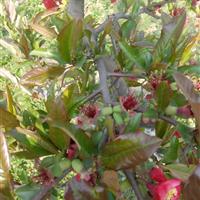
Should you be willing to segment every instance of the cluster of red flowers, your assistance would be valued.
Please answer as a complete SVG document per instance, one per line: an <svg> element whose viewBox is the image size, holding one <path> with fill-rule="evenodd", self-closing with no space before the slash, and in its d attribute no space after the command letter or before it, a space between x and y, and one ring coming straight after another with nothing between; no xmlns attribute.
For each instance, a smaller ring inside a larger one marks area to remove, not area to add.
<svg viewBox="0 0 200 200"><path fill-rule="evenodd" d="M155 167L153 168L152 168L149 174L150 178L157 184L154 184L148 183L147 186L153 198L153 200L178 200L180 199L181 191L181 180L177 179L167 179L167 178L164 174L164 173L161 168Z"/></svg>

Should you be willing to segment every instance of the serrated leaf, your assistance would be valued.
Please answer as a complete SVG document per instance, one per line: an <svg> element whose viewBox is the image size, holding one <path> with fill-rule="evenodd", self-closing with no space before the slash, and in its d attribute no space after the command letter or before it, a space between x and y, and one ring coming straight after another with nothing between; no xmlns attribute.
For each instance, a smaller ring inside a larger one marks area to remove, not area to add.
<svg viewBox="0 0 200 200"><path fill-rule="evenodd" d="M29 71L22 77L20 82L21 82L22 85L30 87L36 86L40 86L46 81L50 79L50 80L55 78L61 75L65 70L65 68L58 66L49 66L47 67L38 67L33 69Z"/></svg>
<svg viewBox="0 0 200 200"><path fill-rule="evenodd" d="M199 191L200 185L200 166L199 164L193 173L189 178L184 187L183 193L184 199L189 200L199 200L200 194L200 189Z"/></svg>
<svg viewBox="0 0 200 200"><path fill-rule="evenodd" d="M15 116L11 113L7 111L2 108L0 108L0 128L14 128L18 126L19 125L19 121L17 120L16 116Z"/></svg>
<svg viewBox="0 0 200 200"><path fill-rule="evenodd" d="M111 169L117 169L115 170L123 169L134 168L138 165L148 160L153 153L157 150L161 143L161 140L156 137L152 137L147 135L143 133L138 133L140 134L128 134L122 135L117 138L113 141L105 145L105 146L101 154L100 159L103 165L108 168Z"/></svg>
<svg viewBox="0 0 200 200"><path fill-rule="evenodd" d="M186 181L193 172L195 169L196 168L195 165L189 165L189 166L184 164L178 163L176 164L172 164L166 165L163 167L171 172L171 173L174 177L179 179L183 181Z"/></svg>
<svg viewBox="0 0 200 200"><path fill-rule="evenodd" d="M76 53L76 50L78 43L80 40L82 36L83 23L80 19L79 21L73 20L65 26L59 34L57 39L58 41L58 49L62 58L67 62L70 62L74 57Z"/></svg>

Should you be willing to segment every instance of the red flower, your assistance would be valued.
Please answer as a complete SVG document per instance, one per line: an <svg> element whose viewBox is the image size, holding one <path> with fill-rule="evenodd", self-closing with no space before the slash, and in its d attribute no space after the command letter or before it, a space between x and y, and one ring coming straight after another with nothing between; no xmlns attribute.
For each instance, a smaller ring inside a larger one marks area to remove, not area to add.
<svg viewBox="0 0 200 200"><path fill-rule="evenodd" d="M75 144L71 144L69 148L67 150L67 158L71 160L75 157L77 150L77 145Z"/></svg>
<svg viewBox="0 0 200 200"><path fill-rule="evenodd" d="M190 118L193 117L193 113L191 109L191 106L190 105L186 105L186 106L181 107L177 109L177 115L180 115L178 116L188 119L186 118Z"/></svg>
<svg viewBox="0 0 200 200"><path fill-rule="evenodd" d="M58 7L61 2L61 0L43 0L43 3L46 9L50 10L51 9Z"/></svg>
<svg viewBox="0 0 200 200"><path fill-rule="evenodd" d="M111 3L116 3L118 1L116 0L111 0Z"/></svg>
<svg viewBox="0 0 200 200"><path fill-rule="evenodd" d="M174 9L173 9L171 13L170 14L170 15L176 17L174 16L178 16L182 14L184 10L184 8L176 8Z"/></svg>
<svg viewBox="0 0 200 200"><path fill-rule="evenodd" d="M88 104L90 105L86 105L81 108L81 112L79 116L76 117L74 122L78 125L78 127L82 129L86 129L90 128L90 129L95 127L95 123L98 116L100 112L100 110L98 106L94 104Z"/></svg>
<svg viewBox="0 0 200 200"><path fill-rule="evenodd" d="M175 137L180 138L181 138L181 133L180 132L176 130L173 134Z"/></svg>
<svg viewBox="0 0 200 200"><path fill-rule="evenodd" d="M178 200L180 199L181 191L181 180L177 179L167 179L163 172L160 168L156 167L152 168L149 174L152 179L158 183L156 184L152 184L148 183L147 186L153 198L153 200Z"/></svg>
<svg viewBox="0 0 200 200"><path fill-rule="evenodd" d="M153 197L153 200L178 200L180 199L181 189L181 180L177 179L170 179L156 185L148 184L147 186L151 193Z"/></svg>
<svg viewBox="0 0 200 200"><path fill-rule="evenodd" d="M83 114L87 117L92 119L96 118L99 113L99 110L97 106L93 104L89 104L91 105L87 105L83 107L81 111L82 111Z"/></svg>
<svg viewBox="0 0 200 200"><path fill-rule="evenodd" d="M164 174L163 170L158 167L153 167L149 173L149 175L151 178L153 180L160 183L161 182L163 182L167 180L167 179Z"/></svg>
<svg viewBox="0 0 200 200"><path fill-rule="evenodd" d="M76 181L80 182L81 180L81 174L79 172L78 175L77 173L75 177Z"/></svg>
<svg viewBox="0 0 200 200"><path fill-rule="evenodd" d="M137 109L138 105L138 101L135 96L131 95L127 95L129 96L121 96L120 98L120 102L123 109L128 112L129 111L135 111L133 110Z"/></svg>

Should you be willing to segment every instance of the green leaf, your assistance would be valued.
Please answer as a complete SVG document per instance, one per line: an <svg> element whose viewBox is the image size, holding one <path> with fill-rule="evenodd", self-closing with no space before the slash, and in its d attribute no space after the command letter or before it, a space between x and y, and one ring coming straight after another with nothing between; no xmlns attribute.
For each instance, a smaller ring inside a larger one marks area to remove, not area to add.
<svg viewBox="0 0 200 200"><path fill-rule="evenodd" d="M59 34L57 39L58 41L58 49L60 53L60 54L64 61L69 62L74 58L76 54L76 50L78 43L80 40L82 36L83 23L80 19L79 21L73 20L66 25Z"/></svg>
<svg viewBox="0 0 200 200"><path fill-rule="evenodd" d="M57 61L61 64L64 64L65 63L61 57L59 53L59 52L54 50L54 51L42 48L37 48L39 49L33 49L35 50L31 51L29 55L32 56L37 56L42 58L46 58L53 59Z"/></svg>
<svg viewBox="0 0 200 200"><path fill-rule="evenodd" d="M187 74L187 73L191 74L195 74L195 76L200 76L200 65L187 65L183 66L178 67L178 69L176 69L180 72L185 73Z"/></svg>
<svg viewBox="0 0 200 200"><path fill-rule="evenodd" d="M164 81L162 82L161 82L156 90L156 97L158 109L159 111L164 112L167 106L169 105L171 97L172 97L172 93L169 85L168 82Z"/></svg>
<svg viewBox="0 0 200 200"><path fill-rule="evenodd" d="M104 166L110 169L114 169L117 170L122 169L135 168L136 166L141 164L148 160L153 153L158 149L161 143L161 140L156 137L152 137L147 135L143 133L138 133L140 134L128 134L122 135L117 138L113 141L105 145L100 157L100 160Z"/></svg>
<svg viewBox="0 0 200 200"><path fill-rule="evenodd" d="M193 172L195 169L195 165L189 165L189 166L184 164L178 163L177 164L173 164L165 165L164 168L170 171L172 175L176 178L180 179L184 181L186 181Z"/></svg>
<svg viewBox="0 0 200 200"><path fill-rule="evenodd" d="M161 120L157 120L155 126L156 136L160 138L163 138L165 135L170 125L166 122Z"/></svg>
<svg viewBox="0 0 200 200"><path fill-rule="evenodd" d="M41 67L35 68L27 72L21 79L21 84L25 86L32 87L36 86L40 86L44 83L49 79L54 79L62 74L65 70L65 68L58 66L49 66L47 67Z"/></svg>
<svg viewBox="0 0 200 200"><path fill-rule="evenodd" d="M14 115L16 115L16 110L15 109L14 102L10 89L8 85L6 85L6 92L7 96L6 94L7 100L7 110Z"/></svg>
<svg viewBox="0 0 200 200"><path fill-rule="evenodd" d="M174 137L173 137L170 142L170 145L165 155L163 160L165 161L163 162L169 163L175 161L178 157L179 145L180 147L178 138Z"/></svg>
<svg viewBox="0 0 200 200"><path fill-rule="evenodd" d="M45 140L35 132L29 131L31 130L23 129L18 127L16 130L12 130L12 131L8 133L13 137L18 141L19 141L21 145L25 146L29 151L34 152L34 154L41 155L55 154L57 153L57 149L49 142Z"/></svg>
<svg viewBox="0 0 200 200"><path fill-rule="evenodd" d="M21 186L16 189L16 193L20 198L22 200L32 200L39 191L40 191L41 187L42 186L38 185L28 184L30 185L25 185Z"/></svg>
<svg viewBox="0 0 200 200"><path fill-rule="evenodd" d="M154 64L160 63L161 62L165 62L169 63L169 61L173 58L171 57L175 57L175 53L178 40L181 34L182 33L186 18L186 14L184 11L182 14L176 17L171 18L170 20L165 20L169 18L164 14L162 15L163 25L161 36L156 45L155 48L153 55Z"/></svg>
<svg viewBox="0 0 200 200"><path fill-rule="evenodd" d="M145 48L133 47L124 42L119 42L119 45L121 49L124 53L129 59L131 61L137 66L142 68L144 69L148 69L151 64L152 59L151 56L150 52Z"/></svg>
<svg viewBox="0 0 200 200"><path fill-rule="evenodd" d="M142 113L136 113L138 114L134 115L135 116L131 118L127 127L126 133L127 132L134 132L139 128L142 118Z"/></svg>
<svg viewBox="0 0 200 200"><path fill-rule="evenodd" d="M200 189L199 191L200 183L200 165L197 166L197 167L184 186L183 194L184 198L184 199L191 200L198 200L200 196Z"/></svg>
<svg viewBox="0 0 200 200"><path fill-rule="evenodd" d="M4 133L0 131L0 158L1 156L0 163L0 170L2 167L3 172L3 176L2 178L0 174L1 181L0 188L0 198L1 196L1 195L6 196L5 200L13 200L13 194L11 182L10 165L10 160L9 156L8 147L6 141L6 139Z"/></svg>
<svg viewBox="0 0 200 200"><path fill-rule="evenodd" d="M181 65L186 63L190 58L192 55L192 49L195 48L193 47L197 45L200 39L200 33L196 34L198 35L193 36L191 40L187 46L185 48L183 52L182 57L180 63Z"/></svg>
<svg viewBox="0 0 200 200"><path fill-rule="evenodd" d="M0 108L0 128L14 128L18 126L19 126L19 122L16 117L17 116L15 116L11 113L7 111L2 108Z"/></svg>
<svg viewBox="0 0 200 200"><path fill-rule="evenodd" d="M190 144L192 140L193 136L193 134L190 127L187 126L181 123L178 123L177 127L176 125L176 130L178 130L181 134L182 138L183 136L184 141L186 144Z"/></svg>

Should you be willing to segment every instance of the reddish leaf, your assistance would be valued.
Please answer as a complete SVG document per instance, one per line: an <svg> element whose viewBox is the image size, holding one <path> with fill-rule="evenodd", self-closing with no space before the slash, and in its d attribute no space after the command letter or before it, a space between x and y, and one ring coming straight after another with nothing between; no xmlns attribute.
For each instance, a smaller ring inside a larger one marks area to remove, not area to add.
<svg viewBox="0 0 200 200"><path fill-rule="evenodd" d="M196 92L193 84L191 80L190 80L185 76L182 74L178 72L177 71L174 75L174 78L177 84L182 91L185 97L186 97L190 104L192 108L193 114L194 112L194 117L195 117L199 132L199 136L200 134L200 95ZM200 142L200 137L197 138L198 142Z"/></svg>
<svg viewBox="0 0 200 200"><path fill-rule="evenodd" d="M199 190L200 186L200 165L199 165L194 172L189 178L186 184L185 183L184 192L184 199L187 200L199 200L200 194L200 188Z"/></svg>
<svg viewBox="0 0 200 200"><path fill-rule="evenodd" d="M50 66L46 67L38 67L31 70L26 73L21 79L21 84L25 86L31 87L35 86L39 86L43 84L43 83L49 79L53 79L59 76L64 72L65 68L57 66Z"/></svg>
<svg viewBox="0 0 200 200"><path fill-rule="evenodd" d="M108 168L117 170L122 169L134 168L144 162L147 161L150 156L157 150L161 143L161 140L156 137L152 137L147 135L143 133L138 133L140 134L130 134L122 135L117 138L113 141L107 144L102 151L100 159L103 165Z"/></svg>
<svg viewBox="0 0 200 200"><path fill-rule="evenodd" d="M12 200L14 199L12 193L11 179L10 172L10 162L8 149L5 136L4 136L3 132L0 131L0 157L1 155L0 164L1 169L2 167L3 172L3 176L2 178L0 174L0 177L1 181L0 186L0 197L2 196L6 196L6 198L1 198L4 200L4 199L7 200L7 199Z"/></svg>

